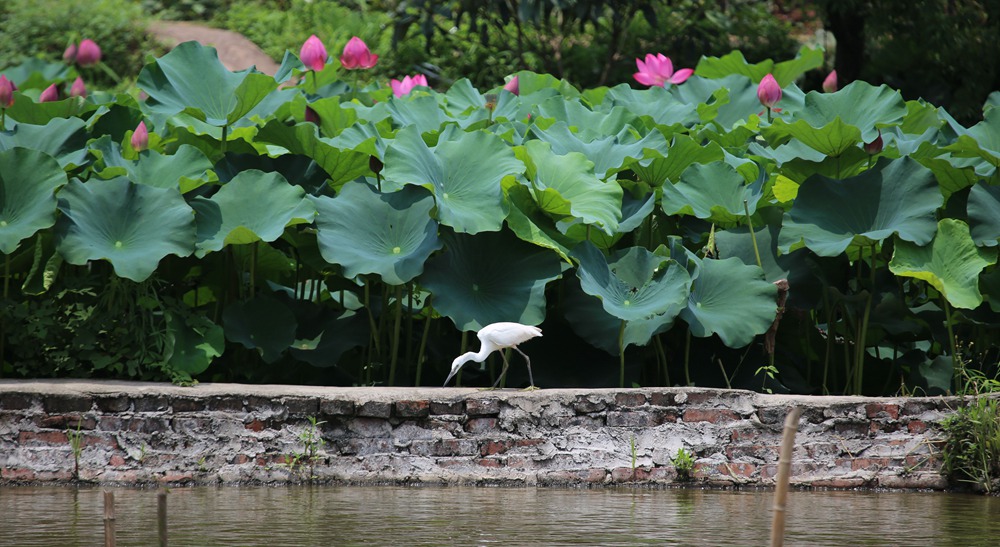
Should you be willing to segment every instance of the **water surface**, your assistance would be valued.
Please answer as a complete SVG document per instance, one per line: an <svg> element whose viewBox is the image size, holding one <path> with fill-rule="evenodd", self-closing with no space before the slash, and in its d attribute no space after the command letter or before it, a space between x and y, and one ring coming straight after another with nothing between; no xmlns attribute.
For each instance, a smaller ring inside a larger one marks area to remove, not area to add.
<svg viewBox="0 0 1000 547"><path fill-rule="evenodd" d="M769 544L772 492L767 491L433 487L221 487L171 488L168 500L170 546L227 546L456 545L639 545L748 546ZM1000 544L1000 499L960 494L884 492L791 491L785 538L788 546L967 546ZM103 494L99 488L20 487L0 489L0 547L58 546L63 547L103 545ZM156 545L156 490L115 489L118 546Z"/></svg>

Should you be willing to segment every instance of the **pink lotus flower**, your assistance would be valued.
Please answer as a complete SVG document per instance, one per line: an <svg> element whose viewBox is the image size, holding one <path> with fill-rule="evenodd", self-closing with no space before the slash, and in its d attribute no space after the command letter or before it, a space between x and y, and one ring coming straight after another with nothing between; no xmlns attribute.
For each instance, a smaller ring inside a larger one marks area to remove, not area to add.
<svg viewBox="0 0 1000 547"><path fill-rule="evenodd" d="M8 108L12 106L14 102L13 92L17 89L15 85L3 75L0 75L0 108Z"/></svg>
<svg viewBox="0 0 1000 547"><path fill-rule="evenodd" d="M379 56L371 53L367 45L359 37L355 36L348 41L340 58L340 62L344 68L349 70L360 69L369 69L375 66Z"/></svg>
<svg viewBox="0 0 1000 547"><path fill-rule="evenodd" d="M757 94L758 98L762 105L769 109L782 99L782 91L780 86L775 79L772 74L767 74L761 81L758 87Z"/></svg>
<svg viewBox="0 0 1000 547"><path fill-rule="evenodd" d="M328 58L328 54L321 40L315 35L311 35L304 43L301 48L299 56L302 63L311 70L315 71L319 71L323 69Z"/></svg>
<svg viewBox="0 0 1000 547"><path fill-rule="evenodd" d="M390 80L390 85L396 97L401 97L410 93L415 86L421 86L428 87L428 83L425 76L422 74L411 77L407 76L401 81L394 79Z"/></svg>
<svg viewBox="0 0 1000 547"><path fill-rule="evenodd" d="M77 49L75 59L77 64L82 67L89 67L97 64L101 59L101 50L95 42L89 39L83 39L80 43Z"/></svg>
<svg viewBox="0 0 1000 547"><path fill-rule="evenodd" d="M141 121L132 134L130 141L132 148L138 152L148 149L149 135L146 127L144 121Z"/></svg>
<svg viewBox="0 0 1000 547"><path fill-rule="evenodd" d="M70 97L79 97L86 98L87 92L84 82L81 77L78 76L72 85L70 89Z"/></svg>
<svg viewBox="0 0 1000 547"><path fill-rule="evenodd" d="M59 100L59 93L56 84L52 84L47 88L40 94L38 102L40 103L47 102L51 102Z"/></svg>
<svg viewBox="0 0 1000 547"><path fill-rule="evenodd" d="M64 62L71 63L75 62L77 54L77 46L74 44L70 44L64 52L63 57Z"/></svg>
<svg viewBox="0 0 1000 547"><path fill-rule="evenodd" d="M677 84L683 83L693 74L694 70L688 68L679 70L675 72L670 58L659 53L654 56L653 54L647 54L644 61L636 58L636 63L638 68L638 72L634 74L634 78L641 84L649 86L659 86L664 87L666 83Z"/></svg>
<svg viewBox="0 0 1000 547"><path fill-rule="evenodd" d="M824 92L828 93L832 93L838 90L838 83L837 74L836 70L832 70L824 80L822 83L822 88Z"/></svg>
<svg viewBox="0 0 1000 547"><path fill-rule="evenodd" d="M863 144L863 148L866 153L870 155L875 155L879 154L882 150L884 145L880 130L879 129L877 138L871 142Z"/></svg>
<svg viewBox="0 0 1000 547"><path fill-rule="evenodd" d="M518 77L516 74L512 79L503 86L504 89L514 94L515 95L519 95L519 82Z"/></svg>

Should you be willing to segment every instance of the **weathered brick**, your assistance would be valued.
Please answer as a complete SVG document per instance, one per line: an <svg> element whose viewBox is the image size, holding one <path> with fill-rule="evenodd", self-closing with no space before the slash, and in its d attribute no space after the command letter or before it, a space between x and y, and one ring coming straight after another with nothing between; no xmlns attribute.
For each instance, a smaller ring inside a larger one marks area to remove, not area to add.
<svg viewBox="0 0 1000 547"><path fill-rule="evenodd" d="M480 453L483 456L487 456L501 454L507 451L511 446L510 441L499 441L489 440L481 444Z"/></svg>
<svg viewBox="0 0 1000 547"><path fill-rule="evenodd" d="M265 427L264 422L258 419L254 419L249 422L244 424L245 429L256 432L262 431Z"/></svg>
<svg viewBox="0 0 1000 547"><path fill-rule="evenodd" d="M724 423L735 421L739 421L741 418L739 414L731 410L725 409L688 409L683 412L682 417L683 421L688 423L695 422Z"/></svg>
<svg viewBox="0 0 1000 547"><path fill-rule="evenodd" d="M496 431L498 422L497 418L475 418L467 421L465 425L465 430L472 434L480 434L493 431Z"/></svg>
<svg viewBox="0 0 1000 547"><path fill-rule="evenodd" d="M169 399L165 396L159 396L152 395L146 396L136 397L132 399L132 405L135 412L155 412L166 411L169 407Z"/></svg>
<svg viewBox="0 0 1000 547"><path fill-rule="evenodd" d="M581 414L588 413L601 412L607 409L607 403L602 400L595 400L588 396L581 395L576 397L576 398L572 405L575 412Z"/></svg>
<svg viewBox="0 0 1000 547"><path fill-rule="evenodd" d="M783 407L766 407L758 410L757 412L759 420L762 424L773 425L778 425L783 424L786 417L790 409Z"/></svg>
<svg viewBox="0 0 1000 547"><path fill-rule="evenodd" d="M577 483L594 484L603 483L608 475L606 469L596 468L587 468L589 469L571 470L562 470L548 471L539 477L539 481L545 484L564 484L568 483L573 484ZM510 468L511 462L509 458L507 464Z"/></svg>
<svg viewBox="0 0 1000 547"><path fill-rule="evenodd" d="M319 413L320 405L320 400L315 397L285 397L281 399L282 405L286 408L288 413L295 416L315 416Z"/></svg>
<svg viewBox="0 0 1000 547"><path fill-rule="evenodd" d="M907 423L907 430L912 434L921 434L925 432L928 428L927 424L920 420L912 420Z"/></svg>
<svg viewBox="0 0 1000 547"><path fill-rule="evenodd" d="M423 456L467 456L480 455L479 447L475 441L464 439L443 439L441 440L417 440L412 442L409 448L411 454Z"/></svg>
<svg viewBox="0 0 1000 547"><path fill-rule="evenodd" d="M18 444L30 446L49 445L57 445L68 444L69 440L66 431L48 431L42 432L20 431L18 435Z"/></svg>
<svg viewBox="0 0 1000 547"><path fill-rule="evenodd" d="M464 401L430 401L430 413L433 415L459 415L464 414Z"/></svg>
<svg viewBox="0 0 1000 547"><path fill-rule="evenodd" d="M850 467L853 471L865 469L881 469L890 465L891 459L883 457L877 458L854 458L849 461ZM837 465L841 465L841 459L836 460Z"/></svg>
<svg viewBox="0 0 1000 547"><path fill-rule="evenodd" d="M353 416L355 413L355 403L349 400L333 399L324 399L320 401L320 414L330 416Z"/></svg>
<svg viewBox="0 0 1000 547"><path fill-rule="evenodd" d="M113 454L109 459L108 465L112 467L122 467L126 465L126 461L124 457L120 454Z"/></svg>
<svg viewBox="0 0 1000 547"><path fill-rule="evenodd" d="M498 415L500 412L500 401L496 398L471 398L466 401L466 414L470 416L485 416Z"/></svg>
<svg viewBox="0 0 1000 547"><path fill-rule="evenodd" d="M741 429L735 429L730 432L730 441L735 443L740 442L752 441L758 439L761 435L760 429L752 428L745 428Z"/></svg>
<svg viewBox="0 0 1000 547"><path fill-rule="evenodd" d="M669 422L676 422L677 418L676 414L673 410L656 409L652 409L637 411L609 411L606 416L606 422L609 427L654 427Z"/></svg>
<svg viewBox="0 0 1000 547"><path fill-rule="evenodd" d="M844 421L839 423L834 424L834 431L841 435L852 435L856 437L867 436L869 432L869 424L864 422L848 421Z"/></svg>
<svg viewBox="0 0 1000 547"><path fill-rule="evenodd" d="M363 417L368 417L388 419L391 415L392 409L392 404L388 402L376 401L367 401L359 406L357 409L357 415Z"/></svg>
<svg viewBox="0 0 1000 547"><path fill-rule="evenodd" d="M918 416L926 412L931 411L942 410L939 406L943 401L934 400L930 401L917 401L911 400L904 403L900 411L900 414L906 416Z"/></svg>
<svg viewBox="0 0 1000 547"><path fill-rule="evenodd" d="M200 412L206 410L207 404L205 400L201 398L187 397L174 397L171 401L171 407L174 412Z"/></svg>
<svg viewBox="0 0 1000 547"><path fill-rule="evenodd" d="M128 396L124 395L111 395L107 396L97 396L94 398L96 406L101 412L108 413L114 413L123 412L129 410L131 402Z"/></svg>
<svg viewBox="0 0 1000 547"><path fill-rule="evenodd" d="M4 468L0 468L0 479L15 482L26 482L35 481L37 478L35 471L27 468L13 468L8 467Z"/></svg>
<svg viewBox="0 0 1000 547"><path fill-rule="evenodd" d="M625 393L618 393L615 397L615 404L620 407L639 407L644 406L647 402L646 395L643 393L635 393L627 392Z"/></svg>
<svg viewBox="0 0 1000 547"><path fill-rule="evenodd" d="M890 418L894 420L898 418L900 409L898 404L882 403L872 403L865 405L865 413L869 419L882 418Z"/></svg>
<svg viewBox="0 0 1000 547"><path fill-rule="evenodd" d="M482 467L493 468L499 468L503 466L503 462L501 460L490 458L482 458L475 460L476 464Z"/></svg>
<svg viewBox="0 0 1000 547"><path fill-rule="evenodd" d="M395 402L395 415L402 418L424 418L430 416L430 402L426 400L406 400Z"/></svg>
<svg viewBox="0 0 1000 547"><path fill-rule="evenodd" d="M43 407L45 411L50 414L90 411L93 407L93 401L92 397L80 395L72 395L53 394L43 397Z"/></svg>
<svg viewBox="0 0 1000 547"><path fill-rule="evenodd" d="M675 402L674 394L669 392L657 392L651 394L649 398L649 404L656 406L673 406Z"/></svg>
<svg viewBox="0 0 1000 547"><path fill-rule="evenodd" d="M232 412L244 411L243 395L223 395L221 396L214 396L207 399L206 408L211 411Z"/></svg>

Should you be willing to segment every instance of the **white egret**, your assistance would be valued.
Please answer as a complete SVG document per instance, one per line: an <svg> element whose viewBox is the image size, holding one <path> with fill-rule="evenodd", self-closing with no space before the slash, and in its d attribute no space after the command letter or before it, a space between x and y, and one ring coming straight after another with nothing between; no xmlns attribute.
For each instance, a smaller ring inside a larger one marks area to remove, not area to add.
<svg viewBox="0 0 1000 547"><path fill-rule="evenodd" d="M541 328L512 322L500 322L487 325L478 331L477 336L481 342L481 348L478 353L470 351L456 358L452 364L451 371L444 384L446 387L450 380L467 361L483 362L493 351L512 348L522 355L526 360L530 384L528 389L535 389L530 364L530 358L516 346L532 338L542 336ZM507 371L509 364L503 351L501 351L504 365L500 374L492 387L497 387Z"/></svg>

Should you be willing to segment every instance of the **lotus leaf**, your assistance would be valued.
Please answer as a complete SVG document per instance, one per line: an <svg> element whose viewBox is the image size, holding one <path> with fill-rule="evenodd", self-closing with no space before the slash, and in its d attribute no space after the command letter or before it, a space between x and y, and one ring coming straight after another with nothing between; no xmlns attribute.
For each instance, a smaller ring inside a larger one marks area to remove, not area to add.
<svg viewBox="0 0 1000 547"><path fill-rule="evenodd" d="M57 248L69 264L83 265L92 260L109 260L118 276L138 282L147 279L155 270L160 260L168 255L189 256L194 250L196 235L193 211L176 189L167 189L135 184L123 178L83 183L74 179L59 192L58 207L62 214L57 223Z"/></svg>
<svg viewBox="0 0 1000 547"><path fill-rule="evenodd" d="M634 129L627 127L615 134L604 138L597 138L587 141L581 140L577 134L571 132L568 126L560 122L544 130L533 128L532 132L538 136L541 140L550 144L553 152L559 155L564 155L574 152L578 152L594 163L593 171L600 179L607 179L620 170L628 167L637 160L644 158L644 150L649 149L655 150L663 154L667 154L667 143L660 131L653 131L640 139L634 134Z"/></svg>
<svg viewBox="0 0 1000 547"><path fill-rule="evenodd" d="M748 185L743 176L727 163L717 162L708 164L693 164L684 171L677 183L664 185L661 204L667 214L688 214L717 223L732 224L745 216L744 202L746 202L751 214L755 213L757 204L763 195L761 184L757 183Z"/></svg>
<svg viewBox="0 0 1000 547"><path fill-rule="evenodd" d="M34 235L37 231L53 226L56 222L57 200L54 193L68 182L65 172L53 158L44 152L23 148L14 148L7 150L0 150L0 252L6 255L12 254L23 240Z"/></svg>
<svg viewBox="0 0 1000 547"><path fill-rule="evenodd" d="M765 281L762 269L755 265L745 265L738 257L718 260L705 259L701 261L698 275L693 284L686 307L679 314L689 325L691 334L698 337L707 337L716 333L727 347L740 348L750 344L757 335L765 333L773 322L777 309L776 298L777 290L774 284Z"/></svg>
<svg viewBox="0 0 1000 547"><path fill-rule="evenodd" d="M280 359L284 351L294 343L297 326L296 317L286 305L275 297L262 292L246 302L234 302L228 305L223 312L223 323L226 339L238 343L249 349L256 349L265 362L273 363Z"/></svg>
<svg viewBox="0 0 1000 547"><path fill-rule="evenodd" d="M199 149L189 145L180 145L172 155L164 155L152 150L146 150L140 153L137 160L127 160L122 156L120 146L111 141L110 137L104 136L91 144L91 150L105 167L99 171L95 170L97 175L103 178L112 178L118 176L124 176L135 183L162 188L175 188L185 193L208 182L213 164Z"/></svg>
<svg viewBox="0 0 1000 547"><path fill-rule="evenodd" d="M60 167L69 170L86 164L87 144L88 137L84 122L79 118L55 118L42 125L18 124L12 132L0 132L0 150L7 150L17 147L27 148L44 152L58 161Z"/></svg>
<svg viewBox="0 0 1000 547"><path fill-rule="evenodd" d="M205 371L216 357L221 356L224 350L225 338L222 327L218 326L205 317L193 315L186 320L181 314L169 311L165 313L166 325L166 346L167 362L171 369L193 375L199 374Z"/></svg>
<svg viewBox="0 0 1000 547"><path fill-rule="evenodd" d="M976 246L997 246L1000 241L1000 186L995 186L979 183L972 187L968 199L967 207L971 230L971 235Z"/></svg>
<svg viewBox="0 0 1000 547"><path fill-rule="evenodd" d="M942 219L938 224L937 232L930 245L920 246L904 240L897 240L889 268L897 276L918 278L927 282L944 295L950 304L957 308L974 309L984 301L977 284L982 269L997 262L997 248L982 249L976 246L970 234L968 225L961 221L953 219Z"/></svg>

